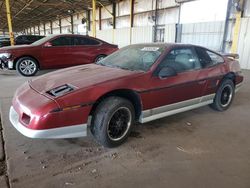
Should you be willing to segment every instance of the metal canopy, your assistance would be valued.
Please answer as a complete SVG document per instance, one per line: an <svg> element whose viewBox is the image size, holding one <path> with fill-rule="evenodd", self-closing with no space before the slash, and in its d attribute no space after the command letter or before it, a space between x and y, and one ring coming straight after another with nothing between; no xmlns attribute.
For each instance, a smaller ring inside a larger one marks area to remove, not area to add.
<svg viewBox="0 0 250 188"><path fill-rule="evenodd" d="M13 31L20 31L24 29L32 26L59 19L60 18L67 17L75 13L80 12L84 10L92 10L92 0L10 0L10 4L12 17ZM0 30L7 30L8 27L7 22L6 13L5 0L0 0ZM105 6L111 4L115 0L97 0Z"/></svg>

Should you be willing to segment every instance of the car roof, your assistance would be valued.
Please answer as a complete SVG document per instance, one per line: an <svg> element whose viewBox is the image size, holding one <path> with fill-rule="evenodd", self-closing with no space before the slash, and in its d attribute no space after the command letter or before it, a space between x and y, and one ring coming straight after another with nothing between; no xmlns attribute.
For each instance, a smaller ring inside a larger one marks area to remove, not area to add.
<svg viewBox="0 0 250 188"><path fill-rule="evenodd" d="M67 33L69 34L51 34L47 36L55 36L53 37L60 36L81 36L90 37L92 36L78 34L71 34Z"/></svg>

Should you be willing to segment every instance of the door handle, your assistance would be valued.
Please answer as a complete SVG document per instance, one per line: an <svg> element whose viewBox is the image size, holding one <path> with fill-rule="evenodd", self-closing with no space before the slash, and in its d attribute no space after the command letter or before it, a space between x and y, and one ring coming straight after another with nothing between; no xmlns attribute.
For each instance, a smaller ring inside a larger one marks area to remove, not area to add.
<svg viewBox="0 0 250 188"><path fill-rule="evenodd" d="M203 81L198 81L198 84L203 85L201 84L205 84L206 80L201 80Z"/></svg>

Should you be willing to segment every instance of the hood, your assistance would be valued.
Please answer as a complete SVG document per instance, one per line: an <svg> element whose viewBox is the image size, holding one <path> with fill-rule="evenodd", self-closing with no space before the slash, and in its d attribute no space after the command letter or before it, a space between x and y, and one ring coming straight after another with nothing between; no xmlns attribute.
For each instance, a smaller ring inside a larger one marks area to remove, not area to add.
<svg viewBox="0 0 250 188"><path fill-rule="evenodd" d="M12 46L2 47L0 50L1 51L8 51L21 49L20 50L23 48L25 48L34 47L31 45L14 45L16 46Z"/></svg>
<svg viewBox="0 0 250 188"><path fill-rule="evenodd" d="M81 89L86 88L103 83L108 81L115 80L128 76L133 75L141 74L142 72L131 71L115 68L107 67L99 65L93 64L87 64L89 65L84 65L71 68L64 69L46 74L30 81L30 85L33 89L42 94L44 94L52 89L62 86L66 84L70 85L77 89Z"/></svg>

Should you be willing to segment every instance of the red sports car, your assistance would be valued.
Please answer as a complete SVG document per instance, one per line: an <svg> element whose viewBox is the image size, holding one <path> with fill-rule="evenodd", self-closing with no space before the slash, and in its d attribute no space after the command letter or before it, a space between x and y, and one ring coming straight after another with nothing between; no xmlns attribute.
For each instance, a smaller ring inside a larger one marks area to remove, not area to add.
<svg viewBox="0 0 250 188"><path fill-rule="evenodd" d="M89 64L57 71L34 79L26 83L17 90L13 100L13 105L10 110L10 120L16 129L24 135L31 138L69 138L86 136L88 126L98 142L105 146L110 147L118 146L126 140L135 122L145 123L160 118L207 105L219 111L224 111L229 107L237 91L242 83L243 79L239 64L234 58L234 55L222 55L202 47L190 45L174 44L139 44L126 47L116 52L95 64Z"/></svg>
<svg viewBox="0 0 250 188"><path fill-rule="evenodd" d="M0 68L5 69L16 69L21 75L26 76L34 76L39 69L48 69L63 68L72 66L77 65L93 63L98 61L117 50L119 49L117 45L110 44L99 39L81 35L64 34L62 35L52 35L39 40L35 42L30 45L19 45L11 47L5 47L0 49Z"/></svg>

